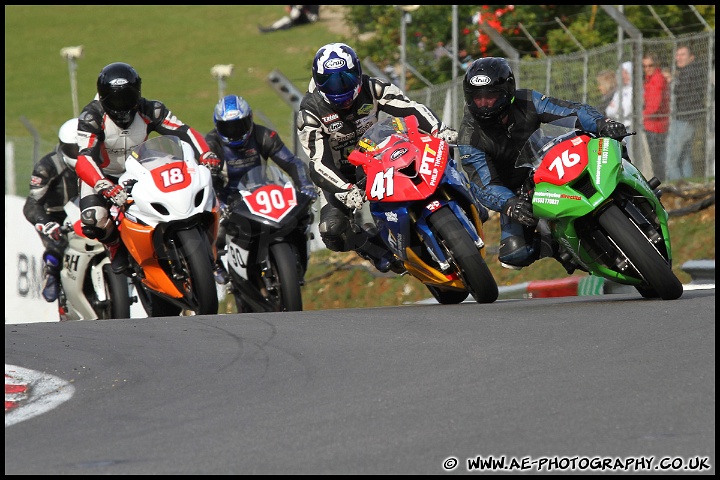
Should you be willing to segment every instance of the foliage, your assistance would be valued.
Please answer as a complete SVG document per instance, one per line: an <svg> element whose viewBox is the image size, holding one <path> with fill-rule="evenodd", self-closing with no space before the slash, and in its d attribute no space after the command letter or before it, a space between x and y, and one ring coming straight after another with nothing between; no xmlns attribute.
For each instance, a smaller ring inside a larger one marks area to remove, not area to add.
<svg viewBox="0 0 720 480"><path fill-rule="evenodd" d="M518 52L521 57L541 56L533 42L547 55L559 55L579 50L576 40L586 49L616 42L618 37L618 25L609 14L598 5L514 5L484 5L478 6L458 5L458 50L466 49L472 58L484 56L505 56L504 52L487 37L478 26L479 21L486 22L497 30ZM441 83L452 79L452 59L447 57L436 60L432 52L439 41L449 48L452 44L452 5L424 5L409 14L411 21L406 24L406 61L433 83ZM401 33L401 11L399 6L385 5L361 6L348 6L347 20L362 39L353 44L361 58L369 57L379 66L398 63L400 59ZM663 24L675 35L701 31L706 27L689 7L682 5L660 5L649 7L645 5L624 6L624 15L647 38L667 36ZM696 6L697 11L713 29L715 20L715 7L711 5ZM407 90L423 87L416 78L407 78ZM564 31L563 26L569 30L572 37ZM656 19L652 12L656 14L663 25Z"/></svg>

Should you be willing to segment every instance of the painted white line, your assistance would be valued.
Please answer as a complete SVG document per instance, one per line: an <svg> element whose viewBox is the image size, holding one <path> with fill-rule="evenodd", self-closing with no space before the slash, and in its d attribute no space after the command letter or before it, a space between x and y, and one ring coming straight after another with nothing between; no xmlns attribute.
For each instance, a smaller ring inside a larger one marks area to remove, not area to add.
<svg viewBox="0 0 720 480"><path fill-rule="evenodd" d="M18 366L5 364L6 392L9 385L23 385L27 387L24 392L6 394L5 399L6 403L5 428L14 424L50 411L71 398L75 391L75 387L68 382L52 375L23 368ZM7 408L8 402L18 402L18 405L8 410Z"/></svg>

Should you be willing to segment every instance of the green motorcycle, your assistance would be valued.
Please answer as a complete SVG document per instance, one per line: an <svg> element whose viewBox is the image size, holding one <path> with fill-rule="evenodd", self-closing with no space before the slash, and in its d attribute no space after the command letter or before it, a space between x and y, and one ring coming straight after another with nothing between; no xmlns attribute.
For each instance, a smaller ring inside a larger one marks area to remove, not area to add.
<svg viewBox="0 0 720 480"><path fill-rule="evenodd" d="M539 219L538 231L553 238L559 246L558 259L570 274L576 269L623 284L634 286L644 298L678 299L684 293L682 284L672 271L672 255L667 213L660 201L659 180L654 176L649 182L632 163L622 157L624 147L622 140L599 136L575 129L575 117L568 117L544 125L532 135L521 150L516 163L516 168L528 168L529 176L520 194L532 202L534 216Z"/></svg>

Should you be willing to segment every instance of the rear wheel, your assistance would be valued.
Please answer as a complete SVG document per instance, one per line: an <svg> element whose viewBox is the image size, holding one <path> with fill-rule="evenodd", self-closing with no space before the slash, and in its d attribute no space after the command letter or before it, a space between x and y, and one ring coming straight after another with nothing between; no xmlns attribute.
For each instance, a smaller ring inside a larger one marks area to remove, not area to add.
<svg viewBox="0 0 720 480"><path fill-rule="evenodd" d="M672 271L671 267L668 262L654 247L634 222L624 215L622 211L616 206L612 205L599 216L598 221L619 250L627 259L643 281L642 285L635 287L644 298L654 298L659 297L665 300L671 300L679 298L683 292L683 286Z"/></svg>
<svg viewBox="0 0 720 480"><path fill-rule="evenodd" d="M499 292L496 282L478 249L460 222L449 208L443 207L431 215L428 219L428 223L439 239L452 263L454 263L459 274L468 289L478 303L491 303L498 299Z"/></svg>

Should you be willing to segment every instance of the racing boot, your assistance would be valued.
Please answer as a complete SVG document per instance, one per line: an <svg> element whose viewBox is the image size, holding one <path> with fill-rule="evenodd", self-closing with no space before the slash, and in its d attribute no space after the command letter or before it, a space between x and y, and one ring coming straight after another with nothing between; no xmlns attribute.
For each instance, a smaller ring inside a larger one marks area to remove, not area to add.
<svg viewBox="0 0 720 480"><path fill-rule="evenodd" d="M47 302L51 303L58 299L60 284L60 262L51 254L45 254L45 266L44 270L45 276L45 284L42 293L43 297Z"/></svg>
<svg viewBox="0 0 720 480"><path fill-rule="evenodd" d="M227 284L229 280L229 274L226 269L222 261L218 258L217 262L215 263L214 270L214 277L217 284L223 285Z"/></svg>
<svg viewBox="0 0 720 480"><path fill-rule="evenodd" d="M127 248L119 238L113 242L105 245L108 249L111 261L111 267L114 273L119 274L126 272L129 267L128 252Z"/></svg>
<svg viewBox="0 0 720 480"><path fill-rule="evenodd" d="M376 269L382 273L387 273L390 269L390 262L383 258L375 258L367 252L360 249L354 251L362 258L369 261L373 264Z"/></svg>

